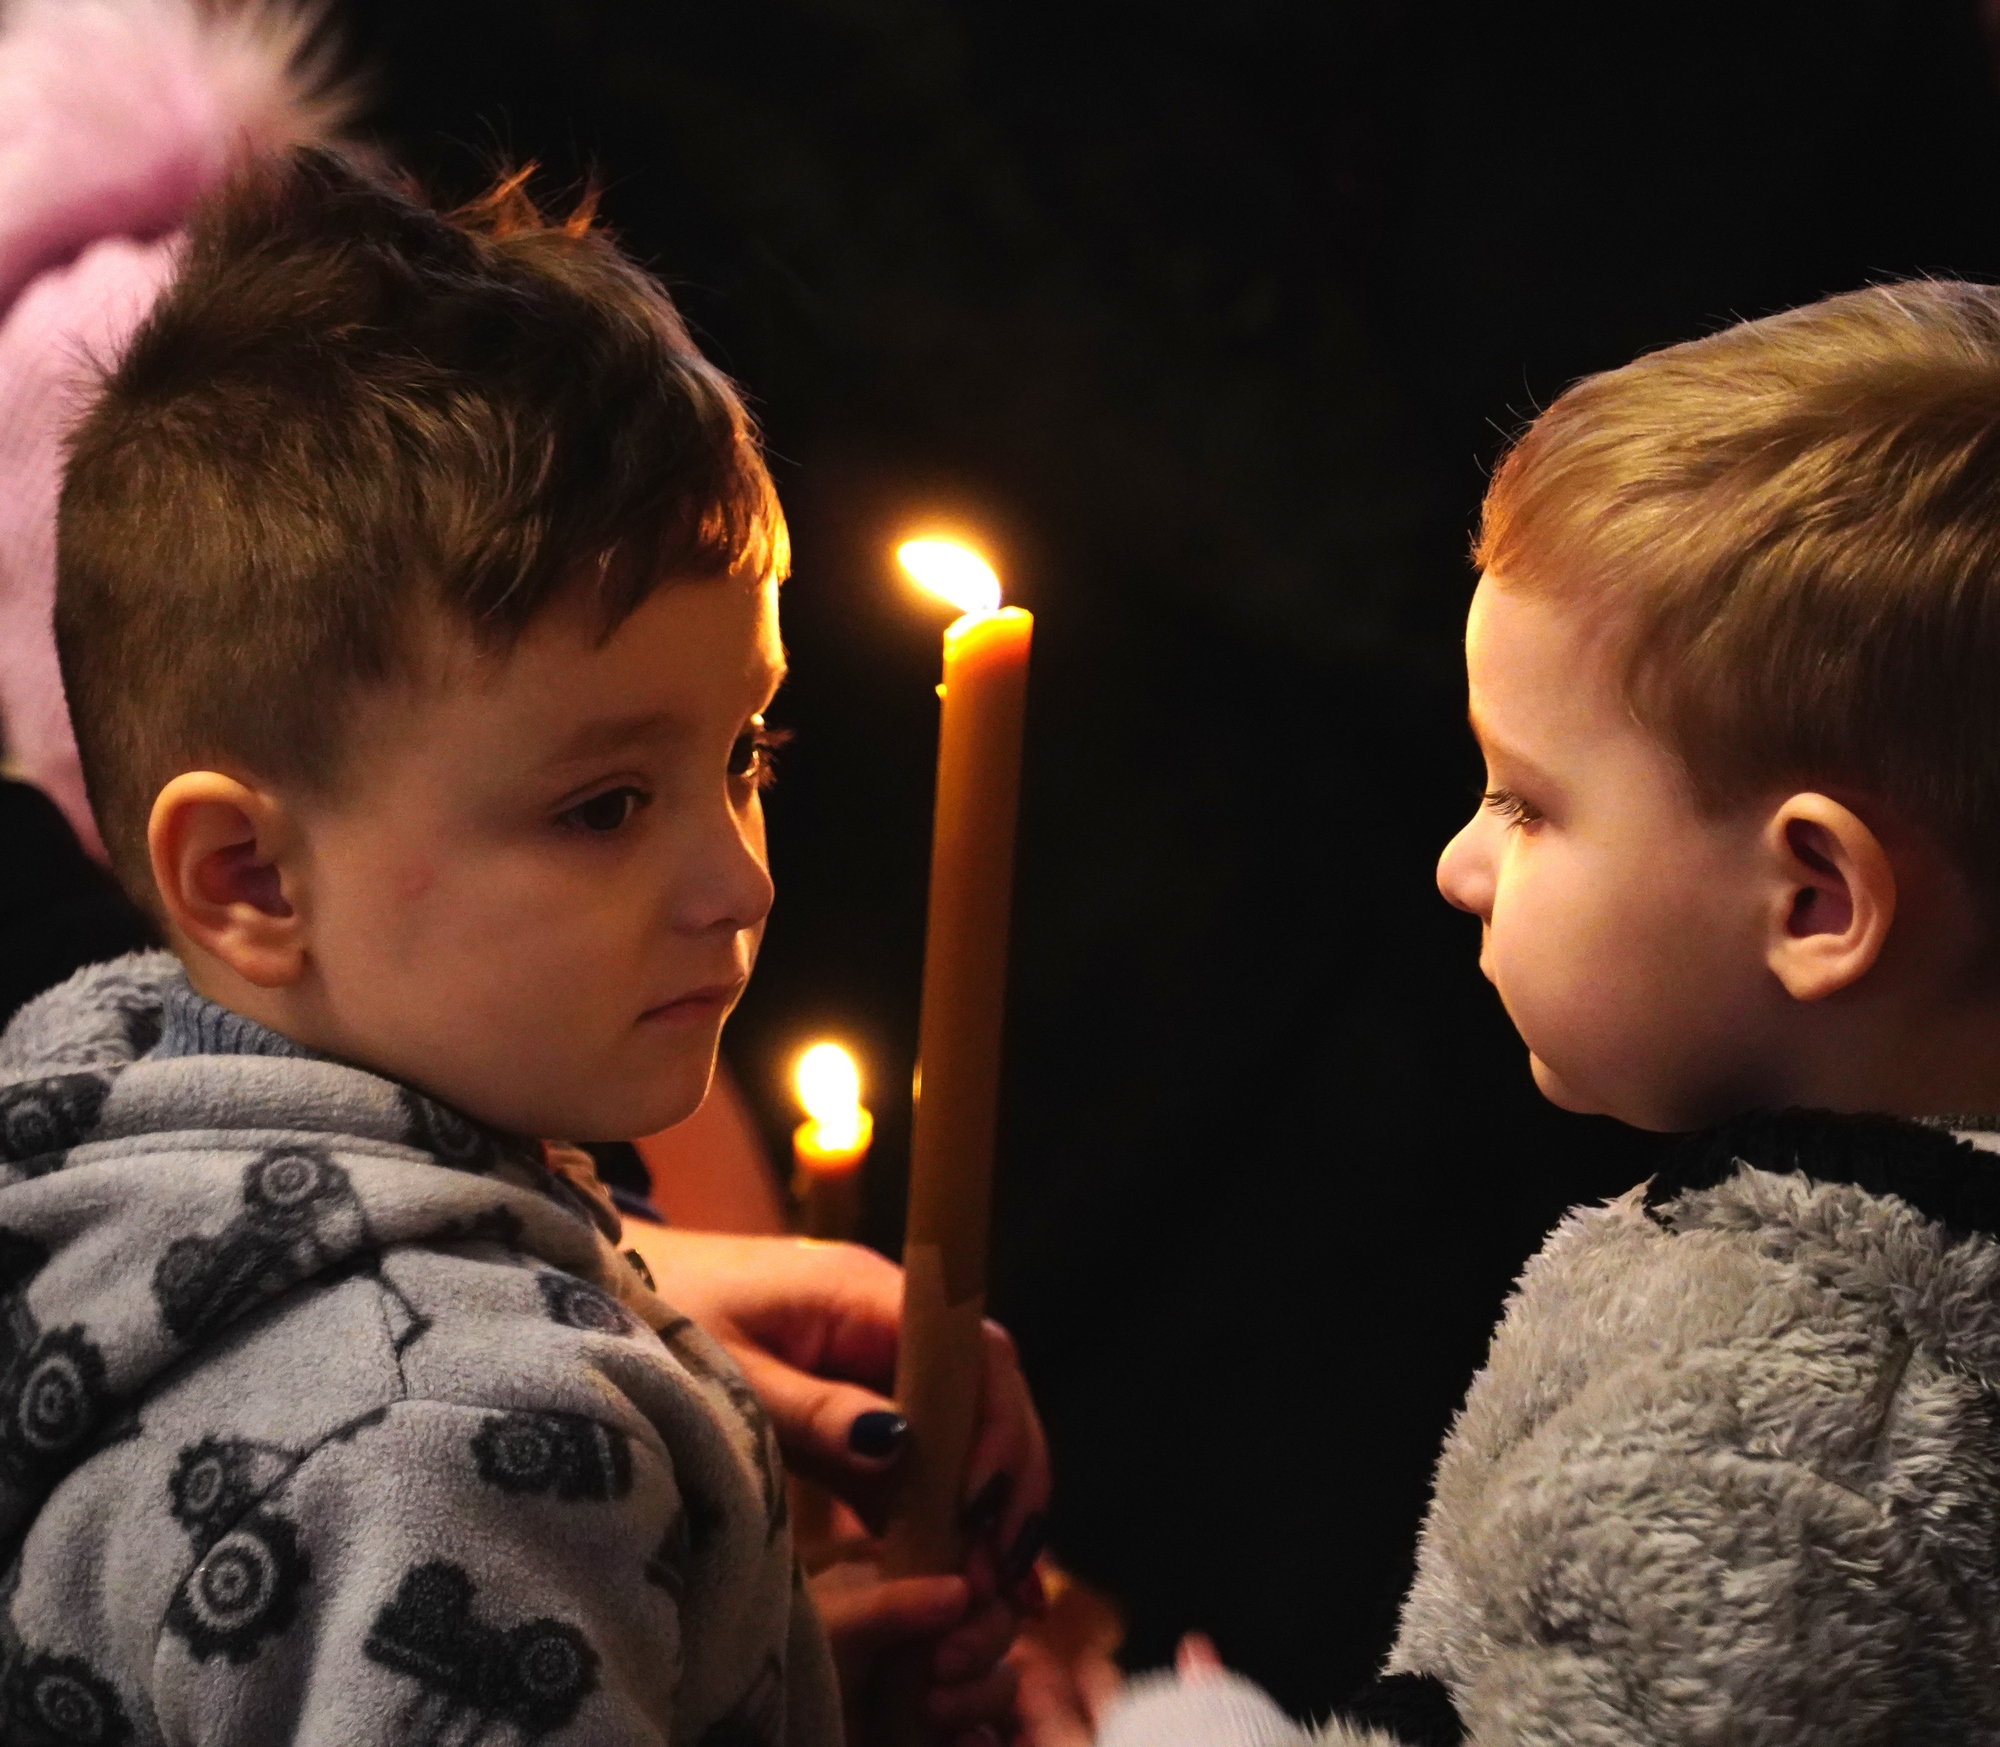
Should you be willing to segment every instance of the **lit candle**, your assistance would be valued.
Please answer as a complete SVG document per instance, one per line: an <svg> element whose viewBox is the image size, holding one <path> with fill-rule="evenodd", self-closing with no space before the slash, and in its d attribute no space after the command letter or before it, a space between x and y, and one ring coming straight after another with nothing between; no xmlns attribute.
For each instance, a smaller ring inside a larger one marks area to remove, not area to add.
<svg viewBox="0 0 2000 1747"><path fill-rule="evenodd" d="M835 1042L821 1042L804 1051L795 1069L795 1093L808 1118L794 1132L795 1175L792 1184L804 1236L842 1242L852 1237L858 1220L860 1174L872 1141L872 1114L861 1104L858 1068L849 1053Z"/></svg>
<svg viewBox="0 0 2000 1747"><path fill-rule="evenodd" d="M981 1391L991 1175L998 1090L1007 941L1031 615L1001 606L998 578L978 555L950 542L925 540L900 546L897 557L913 579L960 609L962 615L946 630L936 797L905 1248L905 1292L895 1396L911 1427L909 1453L884 1549L890 1574L932 1574L958 1570L967 1550L958 1520Z"/></svg>

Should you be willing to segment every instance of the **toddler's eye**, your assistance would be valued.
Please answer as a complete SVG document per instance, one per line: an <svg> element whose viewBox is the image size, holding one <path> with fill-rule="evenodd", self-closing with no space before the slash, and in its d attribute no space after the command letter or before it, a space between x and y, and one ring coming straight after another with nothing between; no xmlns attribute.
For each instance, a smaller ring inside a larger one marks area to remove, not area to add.
<svg viewBox="0 0 2000 1747"><path fill-rule="evenodd" d="M561 822L594 834L610 834L622 828L650 799L641 789L623 785L596 795L559 815Z"/></svg>
<svg viewBox="0 0 2000 1747"><path fill-rule="evenodd" d="M1502 816L1510 826L1523 825L1540 819L1542 815L1534 806L1512 790L1494 787L1482 793L1482 804Z"/></svg>
<svg viewBox="0 0 2000 1747"><path fill-rule="evenodd" d="M754 719L732 745L728 761L728 774L735 779L749 782L756 787L767 787L775 778L775 751L793 737L788 731L769 728L760 717Z"/></svg>

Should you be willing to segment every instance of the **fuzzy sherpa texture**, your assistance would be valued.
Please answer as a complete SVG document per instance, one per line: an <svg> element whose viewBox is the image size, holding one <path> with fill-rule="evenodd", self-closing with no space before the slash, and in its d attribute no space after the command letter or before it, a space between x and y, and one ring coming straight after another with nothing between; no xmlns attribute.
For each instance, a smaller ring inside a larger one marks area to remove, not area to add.
<svg viewBox="0 0 2000 1747"><path fill-rule="evenodd" d="M26 1006L0 1041L0 1740L30 1744L364 1747L588 1743L592 1747L838 1747L840 1724L831 1661L793 1560L773 1437L753 1394L722 1351L641 1282L614 1249L615 1218L538 1145L489 1132L394 1082L210 1023L170 956L150 953L96 966ZM232 1035L237 1053L188 1053Z"/></svg>
<svg viewBox="0 0 2000 1747"><path fill-rule="evenodd" d="M54 798L93 854L103 852L84 792L49 628L55 575L55 516L63 441L85 402L96 368L115 359L173 271L180 225L240 157L326 136L344 103L311 53L314 14L294 6L197 0L14 0L0 10L0 726L11 766Z"/></svg>
<svg viewBox="0 0 2000 1747"><path fill-rule="evenodd" d="M1727 1128L1702 1146L1724 1162L1651 1210L1643 1190L1570 1215L1524 1272L1445 1447L1390 1670L1448 1693L1461 1737L1480 1747L1925 1747L2000 1741L2000 1241L1957 1216L2000 1171L1990 1135L1955 1137L1923 1126L1797 1114ZM1115 1747L1231 1741L1157 1691ZM1320 1739L1349 1744L1357 1735L1337 1720Z"/></svg>

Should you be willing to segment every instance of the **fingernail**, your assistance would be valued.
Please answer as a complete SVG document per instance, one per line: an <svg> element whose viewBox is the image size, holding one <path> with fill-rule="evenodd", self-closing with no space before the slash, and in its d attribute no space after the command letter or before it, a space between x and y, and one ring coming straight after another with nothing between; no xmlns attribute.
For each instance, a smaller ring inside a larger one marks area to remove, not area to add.
<svg viewBox="0 0 2000 1747"><path fill-rule="evenodd" d="M998 1574L1001 1587L1010 1590L1024 1579L1033 1568L1047 1542L1047 1514L1039 1511L1030 1514L1024 1521L1013 1542L1002 1559Z"/></svg>
<svg viewBox="0 0 2000 1747"><path fill-rule="evenodd" d="M966 1505L961 1514L961 1526L967 1534L976 1536L984 1533L995 1525L1003 1515L1014 1484L1011 1474L1003 1470L992 1475Z"/></svg>
<svg viewBox="0 0 2000 1747"><path fill-rule="evenodd" d="M898 1413L888 1410L872 1410L858 1414L850 1426L847 1441L851 1452L866 1458L877 1459L887 1458L900 1450L908 1428L907 1420Z"/></svg>

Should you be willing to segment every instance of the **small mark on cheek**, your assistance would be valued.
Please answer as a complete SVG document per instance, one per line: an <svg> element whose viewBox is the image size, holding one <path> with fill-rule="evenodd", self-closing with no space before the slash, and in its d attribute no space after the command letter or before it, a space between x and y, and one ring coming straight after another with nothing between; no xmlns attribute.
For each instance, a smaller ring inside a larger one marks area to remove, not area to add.
<svg viewBox="0 0 2000 1747"><path fill-rule="evenodd" d="M435 866L425 863L420 863L403 869L398 876L396 885L399 896L406 901L414 901L424 896L436 882L437 872Z"/></svg>

